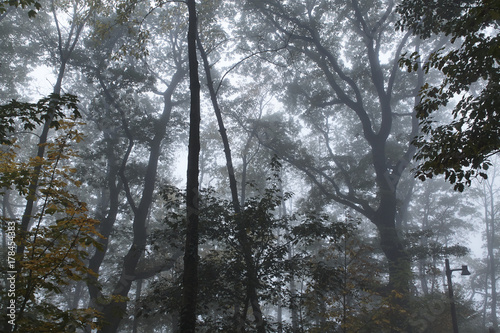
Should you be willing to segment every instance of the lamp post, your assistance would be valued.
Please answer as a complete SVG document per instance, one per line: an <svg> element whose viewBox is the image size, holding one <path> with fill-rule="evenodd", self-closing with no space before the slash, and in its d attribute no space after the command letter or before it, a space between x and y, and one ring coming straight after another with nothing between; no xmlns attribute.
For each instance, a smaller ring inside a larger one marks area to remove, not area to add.
<svg viewBox="0 0 500 333"><path fill-rule="evenodd" d="M446 272L448 287L448 293L450 300L451 313L453 328L453 333L459 333L458 328L458 324L456 311L453 293L452 282L452 272L457 271L461 271L461 275L468 275L472 274L468 271L468 269L467 265L462 265L462 267L457 269L450 269L449 259L445 259L445 264Z"/></svg>

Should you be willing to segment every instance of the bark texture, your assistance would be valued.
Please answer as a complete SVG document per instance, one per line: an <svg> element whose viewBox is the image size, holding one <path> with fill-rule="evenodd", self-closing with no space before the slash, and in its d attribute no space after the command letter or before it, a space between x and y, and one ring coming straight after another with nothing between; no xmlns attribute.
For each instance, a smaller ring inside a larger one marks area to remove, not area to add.
<svg viewBox="0 0 500 333"><path fill-rule="evenodd" d="M189 15L188 42L189 72L191 97L190 123L188 155L186 204L187 206L187 219L186 238L184 260L183 293L180 323L180 329L181 333L194 333L196 330L196 311L198 287L198 243L199 205L199 165L200 143L200 87L198 69L198 63L196 51L197 27L196 5L194 0L187 0Z"/></svg>

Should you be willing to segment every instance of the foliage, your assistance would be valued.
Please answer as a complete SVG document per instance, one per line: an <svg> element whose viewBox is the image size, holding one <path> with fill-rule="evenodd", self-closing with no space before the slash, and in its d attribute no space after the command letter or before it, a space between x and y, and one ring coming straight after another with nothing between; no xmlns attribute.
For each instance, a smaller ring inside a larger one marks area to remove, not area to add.
<svg viewBox="0 0 500 333"><path fill-rule="evenodd" d="M401 60L401 64L407 67L409 71L416 70L418 62L423 62L423 68L426 73L432 70L437 70L445 75L440 85L425 84L420 91L421 101L417 107L417 113L422 129L422 134L413 141L419 149L414 159L421 162L417 170L417 176L423 180L441 174L461 192L476 176L487 178L486 172L491 164L489 158L500 151L500 100L498 96L500 77L500 39L498 35L498 20L500 16L500 5L498 1L491 0L475 1L451 1L447 0L434 2L415 0L406 0L398 7L402 18L400 26L411 31L423 38L427 38L434 34L442 33L450 37L455 47L451 49L441 49L433 53L427 60L423 60L417 52ZM436 112L449 104L453 103L455 99L459 99L452 111L453 119L441 125L436 119Z"/></svg>
<svg viewBox="0 0 500 333"><path fill-rule="evenodd" d="M449 332L453 331L449 300L448 294L441 292L435 292L428 295L417 296L412 298L412 317L411 322L412 328L412 332L422 333ZM462 290L459 284L454 284L455 289L455 293L454 297L460 332L479 332L486 331L480 322L478 322L478 314L474 310L473 301L467 298L463 295Z"/></svg>
<svg viewBox="0 0 500 333"><path fill-rule="evenodd" d="M21 332L59 332L89 325L98 314L92 309L64 309L60 304L60 295L63 287L83 279L92 272L87 268L85 260L88 256L91 248L98 245L97 240L100 236L96 229L97 221L88 217L88 207L71 192L82 184L72 176L77 170L71 165L78 156L70 145L83 141L83 137L76 127L80 125L74 117L56 120L52 124L57 130L58 135L51 141L45 144L47 153L45 158L34 157L24 162L18 152L20 147L11 141L3 144L0 159L1 185L4 191L14 190L23 198L27 199L31 192L29 188L36 177L39 187L34 199L38 204L38 211L32 217L32 226L27 232L19 229L16 221L2 217L2 226L15 227L15 245L24 247L24 252L16 254L14 263L9 268L10 272L16 270L16 288L15 299L18 310L13 330ZM16 102L7 110L18 108L22 111L21 119L26 129L33 129L37 123L42 123L45 114L37 113L32 104L20 104ZM68 97L73 111L77 112L74 97ZM10 118L4 119L9 131L13 126ZM37 103L43 106L50 102L50 98ZM58 111L60 118L64 117L62 111Z"/></svg>
<svg viewBox="0 0 500 333"><path fill-rule="evenodd" d="M432 259L434 261L443 259L452 255L461 257L470 253L470 249L464 246L457 244L449 246L433 240L435 232L428 229L423 231L409 232L406 235L406 240L408 243L407 247L410 255L416 260L421 260ZM430 238L425 245L422 245L421 238Z"/></svg>
<svg viewBox="0 0 500 333"><path fill-rule="evenodd" d="M33 131L38 126L52 119L50 126L57 130L60 126L59 119L64 117L66 109L70 110L77 119L81 116L77 105L78 100L77 96L69 94L60 95L56 94L52 94L48 97L44 97L35 103L21 102L14 100L7 104L0 106L0 144L13 144L12 140L8 139L9 136L16 132L21 128L25 131Z"/></svg>
<svg viewBox="0 0 500 333"><path fill-rule="evenodd" d="M34 18L36 16L37 12L41 10L42 6L39 1L31 0L5 0L0 2L0 15L6 12L7 12L9 7L14 7L16 8L20 7L24 9L29 8L28 15L30 18Z"/></svg>
<svg viewBox="0 0 500 333"><path fill-rule="evenodd" d="M338 240L333 243L322 241L322 237L314 237L315 242L301 250L303 270L311 277L307 281L307 287L300 299L300 303L304 308L306 316L312 320L303 324L313 332L333 331L336 327L349 331L357 331L361 326L365 326L371 319L368 313L363 319L360 313L367 312L367 306L374 307L373 298L376 294L375 290L378 282L379 273L370 255L374 253L369 247L361 243L351 226L345 224L345 232Z"/></svg>
<svg viewBox="0 0 500 333"><path fill-rule="evenodd" d="M279 216L277 212L284 201L290 198L291 194L281 193L277 173L267 179L268 187L262 190L255 189L256 195L247 200L241 214L234 215L231 202L219 198L212 189L202 191L200 223L200 277L199 313L202 323L200 329L208 331L223 331L234 327L235 305L240 304L242 308L248 308L247 286L250 282L246 273L248 269L240 233L245 232L247 236L247 243L253 256L258 279L258 291L262 304L279 304L283 307L291 306L291 296L286 286L303 273L314 280L333 274L330 278L335 279L338 272L321 261L314 265L314 258L305 250L290 258L290 248L302 244L307 245L317 242L324 238L332 244L340 243L343 234L349 232L350 227L342 223L331 223L328 217L323 215L307 214L303 216ZM152 285L150 291L141 303L141 315L150 316L163 312L175 313L179 306L178 300L181 276L169 281L162 279ZM165 222L168 226L162 233L158 231L152 237L154 246L167 242L181 247L184 231L184 217L181 212L182 194L174 187L170 186L165 189L166 210L168 216ZM250 328L254 324L246 322L245 327Z"/></svg>
<svg viewBox="0 0 500 333"><path fill-rule="evenodd" d="M347 331L369 332L376 328L391 328L386 319L388 315L403 311L392 300L398 297L395 293L384 296L380 263L375 257L374 249L358 236L356 223L335 222L326 214L308 213L279 218L276 213L283 200L290 197L272 186L249 199L241 215L235 216L230 202L219 198L212 189L203 191L200 221L201 230L200 278L199 329L203 331L230 331L234 326L235 305L248 303L245 292L248 283L242 246L238 241L238 230L245 230L255 259L259 280L259 292L263 304L300 311L301 327L317 332L342 328ZM170 317L178 311L181 280L181 270L175 272L175 278L161 279L153 283L139 305L141 316L148 317L168 313ZM164 192L168 217L165 222L168 226L163 232L155 231L151 238L155 247L168 242L175 246L181 246L184 232L184 217L182 213L182 192L169 185ZM303 283L303 291L290 292L290 283ZM249 328L253 324L246 322L245 327ZM287 327L290 323L284 322L282 327Z"/></svg>

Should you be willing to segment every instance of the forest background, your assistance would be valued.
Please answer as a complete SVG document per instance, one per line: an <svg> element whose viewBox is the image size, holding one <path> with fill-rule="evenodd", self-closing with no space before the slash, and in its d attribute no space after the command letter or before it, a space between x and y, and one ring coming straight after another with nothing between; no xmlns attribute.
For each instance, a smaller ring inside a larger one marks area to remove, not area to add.
<svg viewBox="0 0 500 333"><path fill-rule="evenodd" d="M438 1L430 8L432 21L418 20L424 1L219 1L199 1L197 47L202 92L199 167L199 210L196 332L445 332L452 328L444 264L447 257L455 268L467 263L471 277L454 276L455 299L461 332L498 330L497 287L498 267L498 161L493 157L499 148L472 152L487 159L468 161L446 170L431 164L429 169L418 169L421 159L433 161L438 148L421 143L437 135L463 138L476 123L452 122L465 118L453 111L487 91L497 77L481 71L476 78L458 76L456 52L467 48L468 36L478 36L469 47L475 51L484 39L497 43L499 5L494 1L483 1L476 7L491 11L475 31L455 34L445 24L472 14L476 3ZM0 21L2 236L2 324L4 332L175 332L181 322L186 226L186 166L190 121L190 92L188 48L188 6L178 1L18 1L1 3ZM473 77L479 67L498 72L498 50L481 57L492 62L464 66ZM476 116L494 127L486 140L498 144L498 112ZM446 145L466 153L468 142L454 141ZM476 133L470 141L483 148L484 138ZM472 240L483 242L471 253ZM461 79L458 89L450 76Z"/></svg>

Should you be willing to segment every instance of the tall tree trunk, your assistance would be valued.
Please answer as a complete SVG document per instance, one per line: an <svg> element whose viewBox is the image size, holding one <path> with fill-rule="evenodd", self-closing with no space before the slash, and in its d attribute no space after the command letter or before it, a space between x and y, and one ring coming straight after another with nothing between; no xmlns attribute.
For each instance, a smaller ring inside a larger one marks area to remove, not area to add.
<svg viewBox="0 0 500 333"><path fill-rule="evenodd" d="M218 123L219 130L223 143L232 199L232 205L237 217L241 216L241 208L238 195L236 178L234 172L230 147L221 112L214 87L207 55L198 36L197 40L201 58L202 58L206 75L209 92L214 110ZM259 282L252 251L252 245L249 241L245 230L238 233L239 244L241 244L246 268L247 282L247 293L253 312L258 333L265 333L265 328L266 324L262 315L257 288Z"/></svg>
<svg viewBox="0 0 500 333"><path fill-rule="evenodd" d="M408 316L403 313L409 309L410 286L412 279L411 263L410 258L404 247L395 225L396 203L396 197L395 192L383 192L380 205L375 214L372 221L376 226L378 230L380 239L380 246L388 261L389 271L388 296L391 297L391 302L394 306L389 319L393 332L407 331L409 329Z"/></svg>
<svg viewBox="0 0 500 333"><path fill-rule="evenodd" d="M497 296L496 282L497 284L496 270L497 264L494 250L496 245L495 232L496 234L495 221L496 217L495 196L495 192L493 189L493 182L488 182L485 190L485 194L488 198L485 200L485 213L486 233L488 260L489 277L491 281L491 303L490 301L492 327L496 330L498 330L497 303ZM489 201L489 209L487 206Z"/></svg>
<svg viewBox="0 0 500 333"><path fill-rule="evenodd" d="M430 193L430 188L426 187L423 197L424 203L423 210L422 225L421 230L424 231L428 230L429 226L429 216L432 193ZM419 277L421 284L422 291L424 295L429 295L428 280L426 270L426 264L429 260L426 258L418 260L419 273ZM423 248L427 248L428 244L428 238L423 236L420 240L420 244Z"/></svg>
<svg viewBox="0 0 500 333"><path fill-rule="evenodd" d="M39 185L39 179L41 172L41 166L36 166L34 169L34 173L33 180L29 187L25 209L21 219L20 230L19 234L22 240L24 239L25 233L29 230L33 215L37 192ZM42 131L39 137L36 157L42 160L45 156L46 145L50 128L55 114L55 106L52 102L49 111L48 116L43 126ZM62 88L62 82L65 72L67 59L61 59L57 80L52 93L59 96ZM25 246L23 241L21 241L17 249L17 253L20 254L24 253Z"/></svg>
<svg viewBox="0 0 500 333"><path fill-rule="evenodd" d="M196 329L196 311L198 287L198 250L199 198L199 165L200 143L200 86L198 70L198 63L196 51L197 27L197 20L195 0L187 0L189 16L188 39L188 47L189 69L191 100L189 141L188 154L186 199L187 213L187 223L184 262L183 288L182 305L180 323L180 329L181 333L195 333Z"/></svg>

